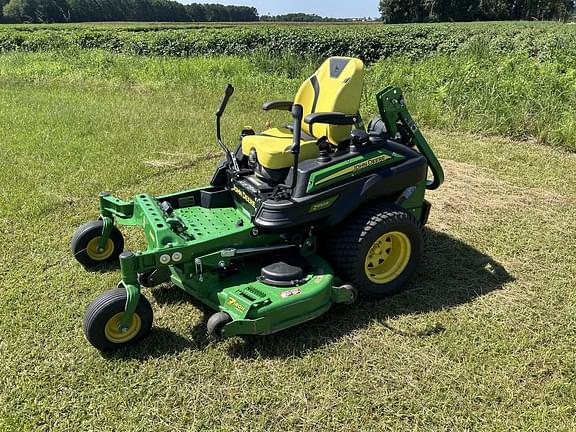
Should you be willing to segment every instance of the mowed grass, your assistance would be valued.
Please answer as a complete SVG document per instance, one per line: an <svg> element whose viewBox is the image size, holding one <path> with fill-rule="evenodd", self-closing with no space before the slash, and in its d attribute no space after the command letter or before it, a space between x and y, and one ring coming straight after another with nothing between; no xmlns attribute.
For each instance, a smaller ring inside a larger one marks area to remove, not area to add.
<svg viewBox="0 0 576 432"><path fill-rule="evenodd" d="M176 69L162 76L163 61L119 58L123 66L82 67L83 57L61 61L22 56L20 63L0 70L0 257L0 430L311 430L574 430L576 426L576 229L576 155L530 143L429 129L425 132L446 167L446 186L428 196L433 203L425 261L406 293L381 301L336 307L322 318L269 337L209 341L205 335L205 321L209 312L172 286L143 290L155 310L154 332L140 345L104 356L84 341L81 325L84 309L100 293L117 285L119 273L86 273L69 253L69 239L78 225L97 216L97 193L105 189L125 198L143 190L155 194L206 184L220 155L214 141L213 114L226 82L237 84L224 121L227 140L232 143L241 127L249 124L260 129L270 120L281 121L260 110L262 100L291 97L299 80L256 71L247 60L228 58L198 58L169 63ZM143 245L137 231L125 231L129 249ZM366 94L362 111L374 115L374 101ZM134 71L145 71L145 79L134 79Z"/></svg>

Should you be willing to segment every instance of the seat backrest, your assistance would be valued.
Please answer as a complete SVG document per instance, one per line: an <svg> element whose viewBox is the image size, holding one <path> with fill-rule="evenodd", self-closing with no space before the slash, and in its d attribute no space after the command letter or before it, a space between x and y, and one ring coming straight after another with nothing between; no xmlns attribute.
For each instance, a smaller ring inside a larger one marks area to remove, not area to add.
<svg viewBox="0 0 576 432"><path fill-rule="evenodd" d="M303 106L304 116L317 112L341 112L347 114L354 115L358 113L361 99L364 73L364 64L360 59L344 57L331 57L325 61L319 69L307 80L301 86L295 98L294 102ZM337 126L317 123L311 126L303 122L302 127L303 132L316 138L326 136L331 143L336 144L349 138L352 126Z"/></svg>

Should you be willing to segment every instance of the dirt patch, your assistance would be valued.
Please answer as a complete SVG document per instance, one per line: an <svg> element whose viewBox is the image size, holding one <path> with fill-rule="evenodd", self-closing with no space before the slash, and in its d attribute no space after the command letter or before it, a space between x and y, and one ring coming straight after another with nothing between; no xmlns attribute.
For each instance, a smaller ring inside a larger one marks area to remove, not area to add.
<svg viewBox="0 0 576 432"><path fill-rule="evenodd" d="M171 158L153 159L144 161L144 165L152 168L161 169L165 172L166 170L175 171L185 170L193 167L203 162L218 159L222 159L223 157L222 152L208 152L192 158L187 154L179 154L162 152L157 154L164 156L168 156Z"/></svg>

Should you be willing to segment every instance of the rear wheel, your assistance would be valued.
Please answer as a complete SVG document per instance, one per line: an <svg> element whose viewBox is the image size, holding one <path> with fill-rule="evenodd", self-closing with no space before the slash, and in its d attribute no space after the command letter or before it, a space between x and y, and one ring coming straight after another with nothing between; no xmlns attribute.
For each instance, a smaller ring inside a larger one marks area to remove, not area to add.
<svg viewBox="0 0 576 432"><path fill-rule="evenodd" d="M88 306L84 317L83 328L87 340L97 349L103 351L108 351L138 342L148 334L151 328L153 320L153 312L150 304L144 296L140 295L138 304L130 324L125 329L120 326L123 316L127 297L125 288L116 288L103 293Z"/></svg>
<svg viewBox="0 0 576 432"><path fill-rule="evenodd" d="M415 271L421 259L423 251L423 235L421 226L412 215L394 204L385 206L370 206L362 208L340 227L340 231L330 240L328 253L338 275L343 279L352 283L358 290L360 295L375 298L381 298L401 291Z"/></svg>
<svg viewBox="0 0 576 432"><path fill-rule="evenodd" d="M87 223L79 227L72 238L71 245L72 252L77 261L87 268L94 268L100 265L113 263L117 262L119 256L122 252L124 248L124 240L120 231L114 226L103 248L99 248L99 244L103 230L103 221L98 220Z"/></svg>

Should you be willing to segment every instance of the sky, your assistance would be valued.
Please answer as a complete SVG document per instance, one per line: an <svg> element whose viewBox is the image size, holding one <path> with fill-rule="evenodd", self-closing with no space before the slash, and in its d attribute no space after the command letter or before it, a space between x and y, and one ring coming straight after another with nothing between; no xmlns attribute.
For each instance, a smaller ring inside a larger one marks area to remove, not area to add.
<svg viewBox="0 0 576 432"><path fill-rule="evenodd" d="M372 17L379 17L378 7L379 0L356 0L352 1L334 0L224 0L220 1L186 0L181 3L218 3L232 5L252 6L257 8L260 15L276 15L294 12L300 12L316 14L321 16L343 18Z"/></svg>

